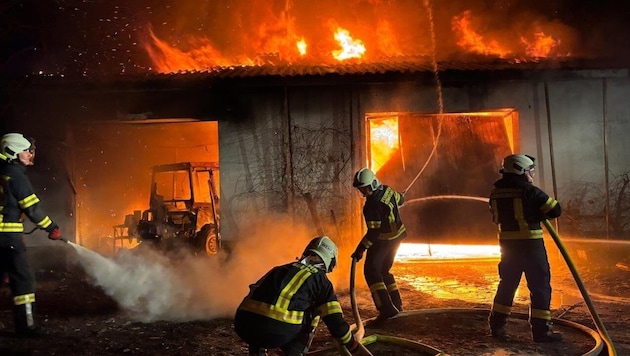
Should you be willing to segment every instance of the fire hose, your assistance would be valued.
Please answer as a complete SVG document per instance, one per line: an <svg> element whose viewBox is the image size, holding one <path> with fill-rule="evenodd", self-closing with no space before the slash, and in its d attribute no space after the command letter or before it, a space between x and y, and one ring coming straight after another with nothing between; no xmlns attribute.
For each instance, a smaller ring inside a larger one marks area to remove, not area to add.
<svg viewBox="0 0 630 356"><path fill-rule="evenodd" d="M381 341L386 343L395 344L415 349L426 355L445 355L440 351L430 346L402 338L384 335L376 334L364 337L360 345L362 355L374 355L364 346L376 342ZM364 326L359 313L358 306L356 302L356 294L355 283L356 267L357 259L352 258L350 281L350 296L353 314L357 327L357 333L360 332L364 334Z"/></svg>
<svg viewBox="0 0 630 356"><path fill-rule="evenodd" d="M418 351L417 355L447 356L446 354L435 348L421 343L406 339L387 335L374 334L361 339L358 355L374 356L365 346L379 341L384 343L395 344ZM356 333L360 333L364 334L364 326L360 316L356 301L355 282L356 260L352 258L350 281L350 296L353 314L356 322ZM328 355L336 348L339 353L346 356L350 355L349 351L338 343L331 348L321 349L307 352L305 355L309 356Z"/></svg>
<svg viewBox="0 0 630 356"><path fill-rule="evenodd" d="M27 235L31 234L39 228L37 227L32 228L30 231L27 232L22 233L26 235ZM58 240L63 242L68 243L68 240L64 238L59 238Z"/></svg>
<svg viewBox="0 0 630 356"><path fill-rule="evenodd" d="M605 344L609 355L616 356L617 354L611 339L601 319L595 309L592 301L578 273L576 268L571 259L564 245L560 239L557 233L549 221L546 219L542 222L550 234L561 253L580 291L595 325Z"/></svg>

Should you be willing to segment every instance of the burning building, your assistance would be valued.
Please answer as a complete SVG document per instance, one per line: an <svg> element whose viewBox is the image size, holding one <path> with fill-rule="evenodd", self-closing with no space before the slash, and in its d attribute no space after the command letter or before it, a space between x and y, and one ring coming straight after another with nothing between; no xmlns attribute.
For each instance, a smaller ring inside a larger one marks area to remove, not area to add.
<svg viewBox="0 0 630 356"><path fill-rule="evenodd" d="M11 80L10 111L3 130L21 130L38 138L40 173L46 201L58 202L67 222L65 228L82 244L96 246L98 236L111 235L112 226L122 223L125 214L147 205L148 169L154 164L203 159L219 161L222 235L228 241L254 222L275 213L354 245L364 228L360 216L361 198L350 185L353 172L364 165L373 168L385 183L408 192L403 217L410 230L409 242L493 245L496 238L485 201L504 155L521 151L538 157L538 185L558 198L565 208L559 230L576 235L627 238L628 198L626 191L628 166L626 158L630 84L627 61L587 56L571 29L558 23L537 21L503 30L485 31L478 11L467 9L450 13L427 2L408 12L393 3L363 2L367 7L349 14L339 10L304 18L299 14L316 12L312 4L284 2L268 6L254 2L236 2L229 16L216 15L207 36L199 19L175 21L169 31L165 26L145 25L136 45L145 51L148 64L127 61L116 75L103 75L86 70L76 77L46 71L39 76ZM261 13L238 11L241 6L256 6ZM220 19L236 21L227 27ZM206 11L217 10L209 2ZM186 27L187 35L176 35ZM195 23L201 30L190 31Z"/></svg>

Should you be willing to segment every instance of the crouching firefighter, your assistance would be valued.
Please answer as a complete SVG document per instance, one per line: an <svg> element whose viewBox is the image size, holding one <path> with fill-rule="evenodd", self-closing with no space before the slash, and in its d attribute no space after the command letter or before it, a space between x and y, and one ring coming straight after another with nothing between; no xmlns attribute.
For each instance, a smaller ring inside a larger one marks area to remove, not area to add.
<svg viewBox="0 0 630 356"><path fill-rule="evenodd" d="M541 221L561 216L561 208L559 203L533 184L535 164L533 156L518 154L505 156L500 172L504 176L495 182L489 201L494 223L497 225L501 256L498 269L500 279L489 317L489 325L492 336L501 339L506 338L506 321L511 312L514 296L524 272L531 298L530 314L530 322L533 340L537 342L553 342L561 340L562 336L552 330L550 304L551 300L550 267L544 242Z"/></svg>
<svg viewBox="0 0 630 356"><path fill-rule="evenodd" d="M26 167L34 164L35 148L32 139L28 139L18 133L11 133L3 135L0 142L0 273L7 274L14 304L14 318L16 337L32 337L41 335L42 331L35 327L34 317L35 299L35 280L27 261L25 244L23 240L23 215L27 216L39 229L43 229L49 233L48 237L53 240L61 240L61 234L57 225L42 211L40 201L36 195L30 182L25 173Z"/></svg>
<svg viewBox="0 0 630 356"><path fill-rule="evenodd" d="M236 311L234 323L236 334L249 345L249 355L267 355L267 349L281 349L284 355L289 356L303 355L308 352L315 329L320 318L324 321L330 333L344 347L352 353L358 352L362 335L352 334L348 323L344 320L341 307L338 301L332 284L326 275L335 268L338 252L336 245L326 236L318 236L311 240L298 260L294 262L274 267L254 284L250 286L250 292L243 300Z"/></svg>

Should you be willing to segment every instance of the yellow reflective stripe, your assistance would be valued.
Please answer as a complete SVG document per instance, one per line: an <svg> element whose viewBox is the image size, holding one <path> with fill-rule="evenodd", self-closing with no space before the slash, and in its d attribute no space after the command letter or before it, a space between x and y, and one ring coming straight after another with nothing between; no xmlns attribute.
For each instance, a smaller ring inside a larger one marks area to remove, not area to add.
<svg viewBox="0 0 630 356"><path fill-rule="evenodd" d="M291 311L279 309L277 306L253 300L248 298L244 300L239 309L261 315L283 322L291 324L302 324L304 315L304 311Z"/></svg>
<svg viewBox="0 0 630 356"><path fill-rule="evenodd" d="M24 231L23 224L18 222L0 222L0 232L22 232Z"/></svg>
<svg viewBox="0 0 630 356"><path fill-rule="evenodd" d="M390 231L393 231L392 232L397 230L395 213L394 206L391 200L393 195L394 195L394 190L390 188L388 188L382 198L381 201L382 202L388 206L390 210L390 213L388 217L388 221L390 226Z"/></svg>
<svg viewBox="0 0 630 356"><path fill-rule="evenodd" d="M342 314L342 309L339 302L337 301L332 301L327 303L326 303L318 307L318 314L324 317L328 315L339 313Z"/></svg>
<svg viewBox="0 0 630 356"><path fill-rule="evenodd" d="M308 277L312 274L309 270L305 268L300 270L288 283L282 290L279 295L276 305L279 309L283 310L287 310L290 302L292 298L297 291L303 284Z"/></svg>
<svg viewBox="0 0 630 356"><path fill-rule="evenodd" d="M29 208L30 207L40 202L39 198L38 198L34 193L19 201L18 202L19 206L23 209Z"/></svg>
<svg viewBox="0 0 630 356"><path fill-rule="evenodd" d="M35 302L35 295L34 293L30 293L28 294L20 295L13 298L14 305L22 305Z"/></svg>
<svg viewBox="0 0 630 356"><path fill-rule="evenodd" d="M390 233L381 233L378 237L379 240L393 240L397 238L405 232L406 232L406 227L403 225L398 231Z"/></svg>
<svg viewBox="0 0 630 356"><path fill-rule="evenodd" d="M498 303L494 303L492 306L492 311L508 315L512 314L511 313L512 307L510 306L503 305Z"/></svg>
<svg viewBox="0 0 630 356"><path fill-rule="evenodd" d="M543 232L542 228L537 230L517 231L499 231L499 238L502 240L527 239L539 239L543 238Z"/></svg>
<svg viewBox="0 0 630 356"><path fill-rule="evenodd" d="M381 221L366 221L366 224L369 229L379 229L381 226Z"/></svg>
<svg viewBox="0 0 630 356"><path fill-rule="evenodd" d="M392 283L386 286L386 288L389 292L396 291L398 290L397 283L395 282L393 283Z"/></svg>
<svg viewBox="0 0 630 356"><path fill-rule="evenodd" d="M387 290L385 284L382 282L377 282L369 286L370 291L373 293L375 293L379 291L380 290Z"/></svg>
<svg viewBox="0 0 630 356"><path fill-rule="evenodd" d="M520 198L515 198L513 201L514 217L516 220L519 226L519 230L523 231L528 230L529 230L529 227L524 215L523 208L522 199Z"/></svg>
<svg viewBox="0 0 630 356"><path fill-rule="evenodd" d="M52 220L47 216L46 217L41 220L41 221L37 223L38 226L44 229L51 225L52 224Z"/></svg>
<svg viewBox="0 0 630 356"><path fill-rule="evenodd" d="M361 240L361 244L367 249L371 247L374 244L366 238L365 238Z"/></svg>
<svg viewBox="0 0 630 356"><path fill-rule="evenodd" d="M551 320L551 314L550 310L531 309L530 312L530 316L533 318L548 320Z"/></svg>
<svg viewBox="0 0 630 356"><path fill-rule="evenodd" d="M351 341L352 335L350 329L338 340L342 343L340 344L346 344Z"/></svg>
<svg viewBox="0 0 630 356"><path fill-rule="evenodd" d="M540 209L543 213L545 213L549 211L555 207L558 203L556 200L550 197L549 197L545 203Z"/></svg>

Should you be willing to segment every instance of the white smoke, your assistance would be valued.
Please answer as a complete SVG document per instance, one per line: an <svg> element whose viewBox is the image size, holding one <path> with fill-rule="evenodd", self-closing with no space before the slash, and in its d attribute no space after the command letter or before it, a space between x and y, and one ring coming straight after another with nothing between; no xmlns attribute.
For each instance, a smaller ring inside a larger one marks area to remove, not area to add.
<svg viewBox="0 0 630 356"><path fill-rule="evenodd" d="M160 320L171 321L185 321L211 319L221 317L233 317L238 305L248 292L248 286L255 282L271 268L276 265L291 262L301 255L303 248L312 236L301 229L294 227L283 228L275 225L273 234L268 233L258 234L253 232L246 235L229 255L222 252L216 256L203 256L183 255L172 258L149 248L122 250L113 257L108 258L74 243L68 243L76 249L78 262L91 278L91 283L98 286L136 321L147 322Z"/></svg>

